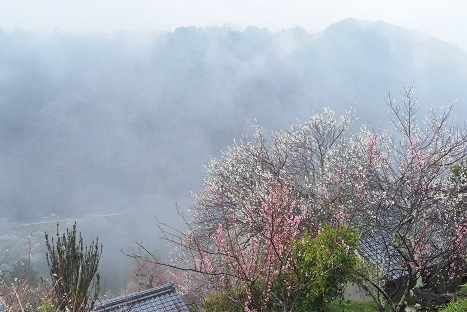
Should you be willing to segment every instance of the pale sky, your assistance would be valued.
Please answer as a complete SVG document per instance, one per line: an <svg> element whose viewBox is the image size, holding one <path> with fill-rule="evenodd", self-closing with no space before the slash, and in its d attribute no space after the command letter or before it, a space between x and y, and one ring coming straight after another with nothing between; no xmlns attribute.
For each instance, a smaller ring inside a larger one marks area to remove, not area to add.
<svg viewBox="0 0 467 312"><path fill-rule="evenodd" d="M109 32L122 29L138 31L170 31L181 26L217 26L234 25L243 28L249 25L254 25L272 30L277 30L298 26L312 32L320 31L330 24L346 18L388 22L406 28L421 31L458 46L467 52L467 0L282 0L103 0L0 0L0 27L6 30L16 28L41 31L56 30L63 32Z"/></svg>

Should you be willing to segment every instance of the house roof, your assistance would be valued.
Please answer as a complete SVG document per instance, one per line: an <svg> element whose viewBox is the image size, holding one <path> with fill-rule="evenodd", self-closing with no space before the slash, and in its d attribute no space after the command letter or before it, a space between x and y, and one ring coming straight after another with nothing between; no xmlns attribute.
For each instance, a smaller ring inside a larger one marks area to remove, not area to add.
<svg viewBox="0 0 467 312"><path fill-rule="evenodd" d="M170 283L143 291L106 300L96 304L94 311L97 312L111 311L126 312L148 312L159 311L189 312L187 308L180 297L176 292L173 283Z"/></svg>

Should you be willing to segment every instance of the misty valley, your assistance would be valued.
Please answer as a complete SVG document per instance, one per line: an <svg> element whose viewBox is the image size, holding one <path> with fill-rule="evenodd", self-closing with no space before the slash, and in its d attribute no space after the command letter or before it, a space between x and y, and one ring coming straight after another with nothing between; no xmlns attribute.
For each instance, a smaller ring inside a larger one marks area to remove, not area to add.
<svg viewBox="0 0 467 312"><path fill-rule="evenodd" d="M375 161L391 153L389 134L398 133L390 119L403 111L388 107L387 91L398 101L405 96L418 105L412 116L420 119L432 109L439 112L450 103L455 103L452 116L456 124L465 125L467 110L467 52L426 35L381 22L367 22L349 19L329 26L321 32L310 33L298 28L274 32L252 26L242 30L225 27L200 28L184 27L171 32L136 33L128 31L80 34L13 30L0 30L0 263L2 272L13 272L16 264L27 259L39 277L49 278L44 233L56 234L58 222L62 232L76 224L86 244L97 238L103 248L99 266L101 295L112 297L135 289L133 274L146 269L138 262L141 258L128 256L144 248L162 262L170 260L176 252L171 244L161 238L167 225L184 233L190 229L180 214L189 219L193 210L204 239L225 239L226 228L218 227L217 217L199 212L200 198L223 188L213 177L222 176L227 186L256 174L257 165L248 161L255 158L244 156L245 172L236 161L238 149L256 155L262 153L286 164L291 157L298 169L301 165L298 150L310 159L297 142L308 142L300 136L315 125L346 128L351 133L359 133L362 126L381 135L374 143L382 151ZM280 203L288 193L303 192L293 205L300 208L310 177L297 175L293 190L281 189L264 174L266 186L272 192L266 197ZM277 226L282 228L310 220L304 215L300 220L288 219L282 215ZM227 191L224 200L229 203L254 195ZM297 146L297 153L281 153L282 145ZM207 207L216 206L216 196L204 201ZM353 242L354 233L329 232L344 236ZM402 92L413 85L413 93L410 98ZM318 122L309 121L310 116L320 116ZM342 144L349 156L354 150ZM258 142L266 142L263 150L257 147ZM358 248L349 243L343 249ZM337 212L328 215L338 220ZM376 239L384 240L386 232ZM462 166L456 177L462 176ZM242 298L253 295L245 292ZM462 163L460 158L452 165Z"/></svg>

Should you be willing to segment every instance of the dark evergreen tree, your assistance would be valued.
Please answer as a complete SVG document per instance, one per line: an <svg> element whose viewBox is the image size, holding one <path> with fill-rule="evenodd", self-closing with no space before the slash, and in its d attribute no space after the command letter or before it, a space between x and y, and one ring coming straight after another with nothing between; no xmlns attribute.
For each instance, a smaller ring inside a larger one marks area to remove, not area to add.
<svg viewBox="0 0 467 312"><path fill-rule="evenodd" d="M97 271L99 262L102 252L102 244L99 247L98 238L88 246L83 244L81 232L77 238L76 231L76 221L71 230L67 229L66 234L59 235L59 225L57 225L56 241L53 237L49 240L49 235L45 232L45 238L48 251L46 255L47 263L49 267L55 294L55 305L61 311L67 310L74 312L80 312L92 309L99 293L99 283L100 279Z"/></svg>
<svg viewBox="0 0 467 312"><path fill-rule="evenodd" d="M5 281L8 285L16 281L25 282L32 286L36 286L39 280L38 273L34 268L34 267L30 260L26 258L22 258L15 263L12 267L11 272L6 276Z"/></svg>

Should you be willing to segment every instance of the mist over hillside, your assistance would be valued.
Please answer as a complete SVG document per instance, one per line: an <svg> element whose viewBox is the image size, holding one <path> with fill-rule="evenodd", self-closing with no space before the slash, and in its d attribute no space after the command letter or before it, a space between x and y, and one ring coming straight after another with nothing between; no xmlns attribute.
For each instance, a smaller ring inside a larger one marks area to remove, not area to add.
<svg viewBox="0 0 467 312"><path fill-rule="evenodd" d="M408 84L415 83L420 105L438 107L457 99L456 114L459 122L465 122L467 107L467 53L433 38L385 23L343 20L314 35L297 28L274 33L253 26L241 31L224 28L180 28L170 33L135 33L122 31L109 34L78 35L55 33L31 33L18 31L0 31L0 216L3 232L18 234L21 223L50 222L62 219L78 220L78 229L92 237L98 234L104 244L104 252L125 248L139 238L155 244L157 234L154 216L177 225L175 203L179 203L184 211L191 203L191 191L196 192L201 188L205 164L243 134L250 134L255 122L270 130L284 128L327 106L339 112L354 107L362 123L370 123L375 128L388 126L384 95L389 86L396 95ZM42 233L37 225L34 231Z"/></svg>

